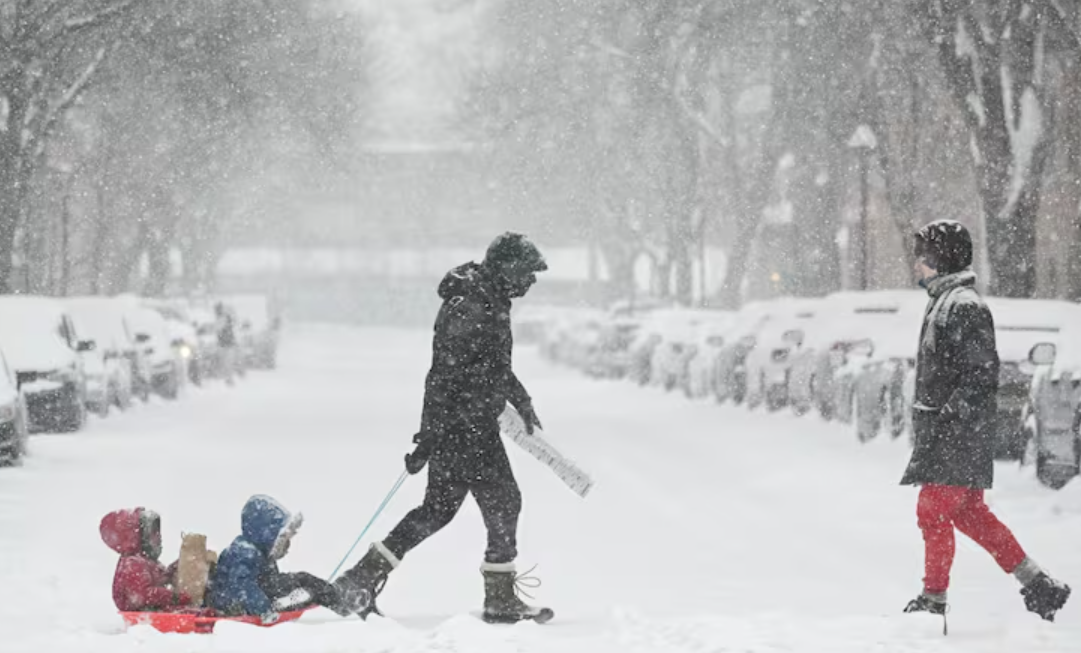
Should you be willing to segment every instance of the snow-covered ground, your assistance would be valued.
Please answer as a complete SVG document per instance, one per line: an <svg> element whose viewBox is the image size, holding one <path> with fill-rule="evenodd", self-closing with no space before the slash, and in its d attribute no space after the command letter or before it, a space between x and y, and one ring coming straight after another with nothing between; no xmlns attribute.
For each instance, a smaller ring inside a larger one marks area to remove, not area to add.
<svg viewBox="0 0 1081 653"><path fill-rule="evenodd" d="M970 542L959 538L948 638L935 617L901 614L902 606L920 589L922 540L915 524L915 489L897 486L908 453L903 443L882 440L861 447L849 430L804 418L749 413L620 383L597 382L543 362L528 348L516 352L516 368L533 395L549 440L593 474L597 485L583 501L526 454L509 445L524 495L519 564L543 577L536 599L555 608L557 619L548 625L488 626L469 615L481 605L484 529L472 501L454 523L410 554L389 582L380 602L388 618L361 622L318 609L297 622L266 629L225 623L211 636L161 634L142 626L125 631L111 604L110 585L116 558L97 536L99 518L112 509L145 504L163 514L166 563L176 557L181 530L203 532L218 551L238 533L240 507L252 493L270 493L306 517L283 568L328 575L399 474L417 424L430 337L427 332L362 331L336 327L303 327L286 334L278 372L253 374L236 387L193 390L178 403L156 402L92 424L80 434L36 436L24 467L0 470L0 651L77 652L178 651L409 651L768 652L1081 651L1081 596L1076 596L1051 625L1024 611L1016 583ZM1057 494L1039 487L1027 474L1003 465L989 500L1037 560L1081 590L1081 487L1076 483ZM424 479L411 477L350 561L422 498Z"/></svg>

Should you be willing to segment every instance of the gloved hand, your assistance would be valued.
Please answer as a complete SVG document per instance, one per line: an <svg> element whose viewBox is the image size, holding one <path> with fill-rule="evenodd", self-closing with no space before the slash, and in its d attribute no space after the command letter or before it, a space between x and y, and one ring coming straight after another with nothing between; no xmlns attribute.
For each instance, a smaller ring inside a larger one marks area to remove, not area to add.
<svg viewBox="0 0 1081 653"><path fill-rule="evenodd" d="M533 435L535 427L543 430L543 427L533 408L532 403L523 405L519 411L519 412L525 424L527 434Z"/></svg>
<svg viewBox="0 0 1081 653"><path fill-rule="evenodd" d="M427 438L422 434L418 433L413 440L417 445L412 452L406 454L404 459L407 472L413 476L423 470L430 457L430 448Z"/></svg>
<svg viewBox="0 0 1081 653"><path fill-rule="evenodd" d="M259 616L260 622L264 625L270 625L276 623L280 618L280 614L272 610Z"/></svg>

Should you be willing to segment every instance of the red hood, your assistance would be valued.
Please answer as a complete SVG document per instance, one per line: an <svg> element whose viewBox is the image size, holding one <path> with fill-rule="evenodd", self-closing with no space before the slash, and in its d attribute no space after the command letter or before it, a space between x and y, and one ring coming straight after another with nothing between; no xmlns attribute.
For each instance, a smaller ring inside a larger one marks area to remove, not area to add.
<svg viewBox="0 0 1081 653"><path fill-rule="evenodd" d="M107 514L101 521L99 529L103 542L113 550L122 555L135 555L141 553L140 520L141 508L118 510Z"/></svg>

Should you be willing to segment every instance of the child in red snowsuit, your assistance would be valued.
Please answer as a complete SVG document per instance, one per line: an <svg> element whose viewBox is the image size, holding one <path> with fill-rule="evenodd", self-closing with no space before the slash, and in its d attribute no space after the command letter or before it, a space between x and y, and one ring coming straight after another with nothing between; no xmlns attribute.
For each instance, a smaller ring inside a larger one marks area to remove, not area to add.
<svg viewBox="0 0 1081 653"><path fill-rule="evenodd" d="M192 601L186 594L172 588L172 579L175 575L176 563L167 568L158 561L162 548L160 517L156 512L140 508L113 511L102 519L99 529L104 543L121 555L116 568L113 584L113 599L118 609L125 612L152 611L167 611L172 608L189 605Z"/></svg>

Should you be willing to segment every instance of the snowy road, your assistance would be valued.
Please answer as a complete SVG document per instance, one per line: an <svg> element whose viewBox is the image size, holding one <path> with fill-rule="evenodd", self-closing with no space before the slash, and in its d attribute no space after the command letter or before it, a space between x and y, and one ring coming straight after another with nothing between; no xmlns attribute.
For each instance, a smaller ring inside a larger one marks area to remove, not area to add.
<svg viewBox="0 0 1081 653"><path fill-rule="evenodd" d="M1081 652L1081 595L1050 625L1025 612L1015 582L970 542L959 538L948 639L933 617L899 614L920 586L921 541L914 517L915 490L896 485L908 453L902 443L877 442L861 447L847 430L809 419L749 413L618 383L595 382L543 362L529 349L519 349L515 362L554 444L592 473L598 484L585 501L570 492L547 470L509 445L524 496L519 563L543 577L536 597L556 610L556 622L492 628L467 615L482 603L479 567L485 539L478 512L470 501L457 521L412 553L392 577L380 602L389 620L341 620L325 610L311 613L300 623L262 629L229 624L210 636L166 636L142 627L124 631L109 599L115 556L98 538L97 521L111 509L146 504L162 513L166 562L176 558L180 531L202 531L219 551L237 534L241 504L253 493L270 493L306 517L283 568L328 575L398 475L418 418L429 344L427 333L301 328L284 341L279 371L252 375L237 387L195 390L177 404L155 401L71 435L37 436L25 467L0 472L0 651L96 652L153 651L587 651L896 652L921 651ZM1011 467L1002 466L990 502L1038 561L1081 590L1081 486L1056 493L1044 490ZM423 494L422 478L408 481L364 543L384 534Z"/></svg>

